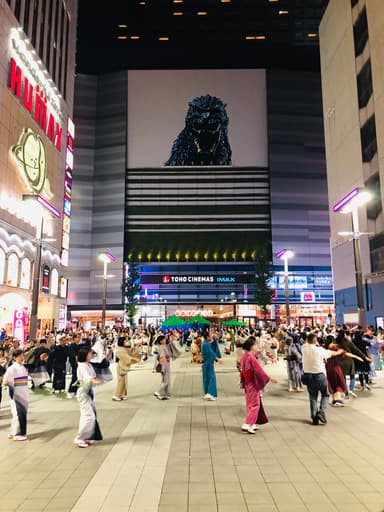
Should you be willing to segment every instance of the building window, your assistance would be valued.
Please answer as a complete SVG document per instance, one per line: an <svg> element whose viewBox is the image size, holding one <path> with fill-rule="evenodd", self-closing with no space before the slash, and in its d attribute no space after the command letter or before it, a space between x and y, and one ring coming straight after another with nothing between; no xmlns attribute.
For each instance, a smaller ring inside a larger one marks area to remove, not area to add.
<svg viewBox="0 0 384 512"><path fill-rule="evenodd" d="M21 0L16 0L15 5L14 11L15 13L16 18L20 21L21 7Z"/></svg>
<svg viewBox="0 0 384 512"><path fill-rule="evenodd" d="M32 34L31 38L32 44L36 49L37 26L38 16L38 0L34 0L33 7L32 29Z"/></svg>
<svg viewBox="0 0 384 512"><path fill-rule="evenodd" d="M372 272L379 272L384 271L384 234L380 234L371 239L369 243L370 243L371 263Z"/></svg>
<svg viewBox="0 0 384 512"><path fill-rule="evenodd" d="M19 260L18 256L14 253L13 253L9 255L8 259L7 276L6 283L8 286L12 286L16 287L18 286L19 270Z"/></svg>
<svg viewBox="0 0 384 512"><path fill-rule="evenodd" d="M365 64L361 70L357 77L358 94L359 104L359 108L364 108L368 104L369 100L373 93L372 76L371 62L370 58Z"/></svg>
<svg viewBox="0 0 384 512"><path fill-rule="evenodd" d="M52 31L53 9L54 8L53 3L54 0L48 0L48 23L47 46L46 67L50 70L51 70L50 63L51 51L52 45L51 41Z"/></svg>
<svg viewBox="0 0 384 512"><path fill-rule="evenodd" d="M62 92L63 88L62 80L63 74L63 65L64 43L64 32L65 12L64 7L65 6L61 5L60 27L59 38L59 45L58 49L59 55L59 61L58 68L59 66L58 83L58 87Z"/></svg>
<svg viewBox="0 0 384 512"><path fill-rule="evenodd" d="M39 50L39 54L40 58L43 58L44 49L45 31L45 20L46 14L47 0L42 0L41 16L40 25L40 31Z"/></svg>
<svg viewBox="0 0 384 512"><path fill-rule="evenodd" d="M25 0L24 11L24 18L23 25L24 31L27 35L28 33L29 24L30 10L30 0Z"/></svg>
<svg viewBox="0 0 384 512"><path fill-rule="evenodd" d="M66 28L65 49L65 63L64 76L64 80L63 95L66 100L67 98L67 83L68 63L69 42L70 21L70 19L68 13L66 13Z"/></svg>
<svg viewBox="0 0 384 512"><path fill-rule="evenodd" d="M2 284L4 283L5 271L5 261L6 263L5 253L1 248L0 251L0 284Z"/></svg>
<svg viewBox="0 0 384 512"><path fill-rule="evenodd" d="M20 288L26 289L30 289L31 277L31 263L29 259L25 258L22 260L21 269Z"/></svg>
<svg viewBox="0 0 384 512"><path fill-rule="evenodd" d="M56 84L57 86L57 58L59 49L58 48L59 43L58 42L58 31L59 25L60 7L60 3L56 2L55 14L55 18L53 38L53 58L52 73L51 73L53 80Z"/></svg>
<svg viewBox="0 0 384 512"><path fill-rule="evenodd" d="M51 288L50 292L52 296L53 295L57 296L59 292L59 277L58 272L54 267L51 272Z"/></svg>
<svg viewBox="0 0 384 512"><path fill-rule="evenodd" d="M368 40L368 28L366 8L364 7L359 16L353 28L355 49L355 53L356 57L360 55L363 51L365 47Z"/></svg>
<svg viewBox="0 0 384 512"><path fill-rule="evenodd" d="M361 129L361 134L362 156L363 162L370 162L373 158L377 152L377 141L376 136L375 117L373 114L368 120Z"/></svg>
<svg viewBox="0 0 384 512"><path fill-rule="evenodd" d="M365 184L366 189L371 193L372 199L368 202L366 207L367 215L368 219L372 220L376 220L382 210L381 192L380 179L379 172L366 181Z"/></svg>

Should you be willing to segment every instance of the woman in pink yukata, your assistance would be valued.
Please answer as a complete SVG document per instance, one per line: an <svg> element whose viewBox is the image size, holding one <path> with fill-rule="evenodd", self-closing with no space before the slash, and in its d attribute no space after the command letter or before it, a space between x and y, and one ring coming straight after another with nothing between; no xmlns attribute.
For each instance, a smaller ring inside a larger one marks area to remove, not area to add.
<svg viewBox="0 0 384 512"><path fill-rule="evenodd" d="M260 394L269 382L277 385L277 380L270 378L265 372L256 358L257 349L256 339L251 335L243 344L244 353L240 361L241 369L241 380L244 386L246 402L246 412L247 414L245 422L242 426L241 430L250 434L255 434L258 429L258 425L267 423L268 419L264 411Z"/></svg>

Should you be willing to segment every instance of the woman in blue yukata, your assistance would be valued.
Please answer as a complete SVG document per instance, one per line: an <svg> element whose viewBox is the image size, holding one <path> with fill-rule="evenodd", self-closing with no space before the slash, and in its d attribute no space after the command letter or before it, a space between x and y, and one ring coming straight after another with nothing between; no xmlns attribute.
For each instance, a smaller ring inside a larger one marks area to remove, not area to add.
<svg viewBox="0 0 384 512"><path fill-rule="evenodd" d="M217 341L213 340L210 334L208 332L201 346L201 355L203 360L202 365L202 373L203 383L204 399L210 401L215 401L217 398L216 376L214 366L215 362L222 363L220 350Z"/></svg>

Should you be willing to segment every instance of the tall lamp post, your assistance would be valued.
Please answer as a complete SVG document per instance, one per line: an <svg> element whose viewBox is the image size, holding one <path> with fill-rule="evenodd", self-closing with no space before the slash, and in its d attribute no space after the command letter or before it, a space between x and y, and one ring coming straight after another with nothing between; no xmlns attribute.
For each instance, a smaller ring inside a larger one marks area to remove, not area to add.
<svg viewBox="0 0 384 512"><path fill-rule="evenodd" d="M276 258L284 260L284 272L285 294L285 299L286 311L287 325L291 324L290 323L290 313L289 290L289 283L288 279L289 275L288 260L294 256L294 252L289 249L283 249L276 254Z"/></svg>
<svg viewBox="0 0 384 512"><path fill-rule="evenodd" d="M41 196L34 194L24 194L21 200L31 202L40 206L36 209L38 217L36 224L36 258L34 263L32 289L31 311L30 320L29 338L32 340L36 340L38 321L38 310L40 286L41 264L41 259L44 229L44 211L47 211L52 214L55 218L60 219L62 213L58 210Z"/></svg>
<svg viewBox="0 0 384 512"><path fill-rule="evenodd" d="M359 232L359 225L358 208L371 200L372 196L368 191L355 188L333 206L333 212L347 214L351 213L352 227L352 232L340 232L339 234L343 236L348 236L352 235L353 239L353 247L355 274L355 281L357 301L358 323L364 328L366 323L365 315L364 292L362 272L360 236L364 233Z"/></svg>
<svg viewBox="0 0 384 512"><path fill-rule="evenodd" d="M101 319L102 327L102 331L105 332L106 314L106 310L107 290L108 268L108 264L116 261L116 259L110 252L107 252L99 254L99 258L103 263L103 283L102 306L102 321Z"/></svg>

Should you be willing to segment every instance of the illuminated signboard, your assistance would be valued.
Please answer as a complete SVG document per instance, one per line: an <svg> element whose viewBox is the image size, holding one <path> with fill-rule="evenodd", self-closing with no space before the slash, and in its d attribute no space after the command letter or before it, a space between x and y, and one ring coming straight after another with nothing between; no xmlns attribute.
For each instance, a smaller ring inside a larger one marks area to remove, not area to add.
<svg viewBox="0 0 384 512"><path fill-rule="evenodd" d="M13 336L20 340L20 345L23 346L26 337L29 320L29 313L28 308L19 308L14 311L13 330Z"/></svg>
<svg viewBox="0 0 384 512"><path fill-rule="evenodd" d="M314 302L316 301L315 294L314 292L303 292L300 294L301 300L301 302Z"/></svg>
<svg viewBox="0 0 384 512"><path fill-rule="evenodd" d="M64 299L67 297L68 281L65 277L61 277L60 280L59 294L61 299L62 298Z"/></svg>
<svg viewBox="0 0 384 512"><path fill-rule="evenodd" d="M9 87L16 97L20 99L23 105L30 113L34 119L58 150L61 151L62 145L62 127L56 120L53 114L47 112L47 99L43 90L37 84L33 86L23 72L14 59L12 57L10 64L10 72Z"/></svg>
<svg viewBox="0 0 384 512"><path fill-rule="evenodd" d="M62 117L61 112L61 103L60 96L56 87L51 79L47 77L47 73L42 63L34 56L33 49L27 39L25 39L21 30L12 29L10 38L12 56L10 60L9 81L9 88L14 95L18 98L25 109L29 112L31 116L41 128L59 152L62 148L62 138L63 132L61 124L58 120Z"/></svg>
<svg viewBox="0 0 384 512"><path fill-rule="evenodd" d="M73 145L75 133L75 126L71 118L68 118L67 136L66 159L66 165L64 183L63 215L62 234L61 247L62 245L61 256L61 265L67 267L69 264L69 252L70 230L70 221L72 205L72 182L73 160Z"/></svg>
<svg viewBox="0 0 384 512"><path fill-rule="evenodd" d="M167 285L184 284L217 284L215 285L224 284L249 284L253 282L254 278L252 274L241 273L237 274L179 274L175 275L147 274L144 273L141 277L141 284L163 284Z"/></svg>
<svg viewBox="0 0 384 512"><path fill-rule="evenodd" d="M41 288L43 292L48 293L49 293L50 289L50 279L51 271L49 267L47 265L43 267L42 288Z"/></svg>
<svg viewBox="0 0 384 512"><path fill-rule="evenodd" d="M30 128L26 128L22 132L16 145L11 147L11 152L14 157L18 167L21 177L29 190L35 194L40 195L40 194L49 199L53 197L49 181L47 175L47 162L45 146L40 136L32 131Z"/></svg>

